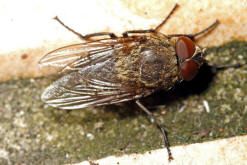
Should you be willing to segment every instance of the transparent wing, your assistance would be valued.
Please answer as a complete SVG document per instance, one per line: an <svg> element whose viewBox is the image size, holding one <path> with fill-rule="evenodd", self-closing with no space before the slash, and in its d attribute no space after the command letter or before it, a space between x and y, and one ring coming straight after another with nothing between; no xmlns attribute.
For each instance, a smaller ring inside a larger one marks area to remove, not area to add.
<svg viewBox="0 0 247 165"><path fill-rule="evenodd" d="M49 65L53 67L62 67L62 72L67 71L71 71L55 82L45 90L41 97L43 101L52 106L64 109L77 109L92 106L97 106L116 103L130 100L142 97L144 91L136 90L137 82L122 82L118 79L115 67L115 63L120 54L124 54L129 53L131 47L138 47L139 41L135 38L127 38L123 40L117 39L107 39L86 43L64 47L56 50L46 55L40 62L41 65Z"/></svg>
<svg viewBox="0 0 247 165"><path fill-rule="evenodd" d="M97 106L116 103L130 100L141 97L141 93L135 90L136 84L125 84L118 82L115 73L113 66L114 59L109 59L101 63L96 66L85 67L85 68L75 72L70 73L64 76L55 82L45 90L41 97L43 101L52 106L63 109L77 109L86 107L91 106Z"/></svg>
<svg viewBox="0 0 247 165"><path fill-rule="evenodd" d="M55 67L61 71L59 72L72 71L77 70L86 66L95 64L106 60L107 59L112 57L114 52L118 51L119 50L127 50L139 43L138 39L133 37L127 37L129 38L105 39L95 41L72 45L66 46L55 50L51 52L46 55L39 61L39 65L42 67L47 66L51 67Z"/></svg>

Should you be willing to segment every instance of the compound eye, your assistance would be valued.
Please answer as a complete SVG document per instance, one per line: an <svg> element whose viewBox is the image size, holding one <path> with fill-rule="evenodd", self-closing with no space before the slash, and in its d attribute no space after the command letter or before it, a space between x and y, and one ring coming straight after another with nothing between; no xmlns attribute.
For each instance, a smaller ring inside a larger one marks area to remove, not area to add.
<svg viewBox="0 0 247 165"><path fill-rule="evenodd" d="M180 67L181 74L184 80L189 81L194 78L197 73L199 69L199 66L195 61L191 60L189 61L187 61L181 64Z"/></svg>
<svg viewBox="0 0 247 165"><path fill-rule="evenodd" d="M195 45L193 41L189 38L184 36L180 37L179 36L178 40L176 44L176 49L177 55L179 58L180 59L185 60L190 58L194 55L195 51ZM189 81L194 78L197 73L199 69L199 65L194 61L193 60L190 60L186 61L181 64L180 63L180 68L181 74L184 80Z"/></svg>
<svg viewBox="0 0 247 165"><path fill-rule="evenodd" d="M194 43L190 38L182 36L183 37L179 37L177 42L176 45L176 51L179 58L184 60L192 57L195 52L195 45Z"/></svg>

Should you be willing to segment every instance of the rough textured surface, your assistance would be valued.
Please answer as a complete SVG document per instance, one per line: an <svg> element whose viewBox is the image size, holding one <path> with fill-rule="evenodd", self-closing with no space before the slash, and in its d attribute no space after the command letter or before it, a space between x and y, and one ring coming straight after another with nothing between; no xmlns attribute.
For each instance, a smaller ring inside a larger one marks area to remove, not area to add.
<svg viewBox="0 0 247 165"><path fill-rule="evenodd" d="M51 72L43 72L39 70L38 63L41 57L50 51L69 44L81 42L76 36L65 29L55 21L51 19L57 15L67 24L74 29L83 34L105 31L110 31L119 35L126 30L153 28L159 24L174 6L174 0L145 0L141 1L133 0L107 0L61 1L55 0L51 2L47 0L41 1L24 0L22 1L0 1L0 21L1 19L0 43L1 47L0 52L0 81L21 77L35 77L45 75ZM247 41L247 35L246 31L247 27L247 4L246 0L237 0L215 1L206 0L202 1L186 0L177 0L180 7L168 22L160 31L168 34L177 33L195 33L208 26L215 21L216 17L222 23L211 33L200 40L198 45L206 46L219 45L234 40L238 40Z"/></svg>
<svg viewBox="0 0 247 165"><path fill-rule="evenodd" d="M96 108L91 108L69 112L61 110L54 109L45 105L40 100L40 96L42 92L55 78L49 78L12 80L0 84L0 164L59 164L80 162L84 160L92 160L111 155L120 155L128 153L142 153L154 149L159 149L163 147L163 142L160 132L146 119L145 115L134 104L128 103L118 106L114 105ZM231 69L220 71L215 74L206 66L203 67L193 81L187 83L183 83L167 93L161 92L155 94L142 101L148 107L158 104L165 105L154 109L154 113L166 127L169 133L169 139L172 146L176 145L187 144L247 134L247 79L246 75L247 65L237 69ZM247 61L247 42L232 42L221 47L209 48L207 58L210 64L226 64ZM176 159L184 159L185 156L194 156L189 153L183 153L182 158L176 157ZM239 147L243 146L242 141L239 141ZM204 155L209 149L200 153ZM230 152L233 150L228 148L226 152ZM190 162L196 161L196 156ZM209 108L205 108L208 102ZM178 154L174 150L174 156Z"/></svg>

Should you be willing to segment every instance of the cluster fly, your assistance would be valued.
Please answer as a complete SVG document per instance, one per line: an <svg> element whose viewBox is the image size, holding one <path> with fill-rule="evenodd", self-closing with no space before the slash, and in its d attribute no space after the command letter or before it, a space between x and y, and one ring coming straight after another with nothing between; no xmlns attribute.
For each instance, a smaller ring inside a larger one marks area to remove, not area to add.
<svg viewBox="0 0 247 165"><path fill-rule="evenodd" d="M194 38L215 28L219 21L217 20L212 24L200 32L193 34L176 34L166 35L159 32L159 29L163 26L178 7L177 3L165 19L154 29L125 31L120 38L113 33L107 32L102 32L85 35L80 34L66 25L57 17L55 18L60 24L86 42L67 46L57 49L47 54L40 60L39 65L44 66L59 67L63 76L47 88L41 96L42 100L49 105L57 108L69 110L82 108L92 106L98 106L118 103L131 100L135 100L137 105L156 123L157 127L161 130L168 153L169 160L173 159L164 127L161 124L143 104L138 100L149 95L158 90L170 90L175 84L184 80L187 81L191 80L205 61L204 57L205 49L202 49L194 43ZM99 36L109 36L102 39L92 39ZM239 65L225 66L228 67L235 67Z"/></svg>

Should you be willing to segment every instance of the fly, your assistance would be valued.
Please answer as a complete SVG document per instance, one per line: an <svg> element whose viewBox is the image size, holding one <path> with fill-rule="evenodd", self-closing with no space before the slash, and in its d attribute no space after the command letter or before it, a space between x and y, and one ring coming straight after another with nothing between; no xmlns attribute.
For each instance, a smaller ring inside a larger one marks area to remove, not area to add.
<svg viewBox="0 0 247 165"><path fill-rule="evenodd" d="M102 32L85 35L82 35L66 25L57 17L55 18L60 24L86 42L67 46L57 49L45 55L38 63L42 66L50 66L59 69L63 76L59 79L51 84L44 92L40 98L49 105L57 108L69 110L74 109L79 109L92 106L98 106L118 103L131 100L135 100L137 105L156 123L157 127L161 130L168 153L169 160L173 159L170 149L165 129L162 125L144 105L138 100L149 95L158 90L170 90L175 84L184 80L187 81L193 79L199 69L205 61L204 56L205 50L194 43L194 38L215 28L219 21L217 20L212 24L200 32L193 34L176 34L166 35L159 32L159 29L163 26L178 7L177 3L166 17L155 29L125 31L120 38L113 33L107 32ZM238 64L219 67L215 67L220 69L241 66ZM102 39L92 39L99 36L109 36Z"/></svg>

